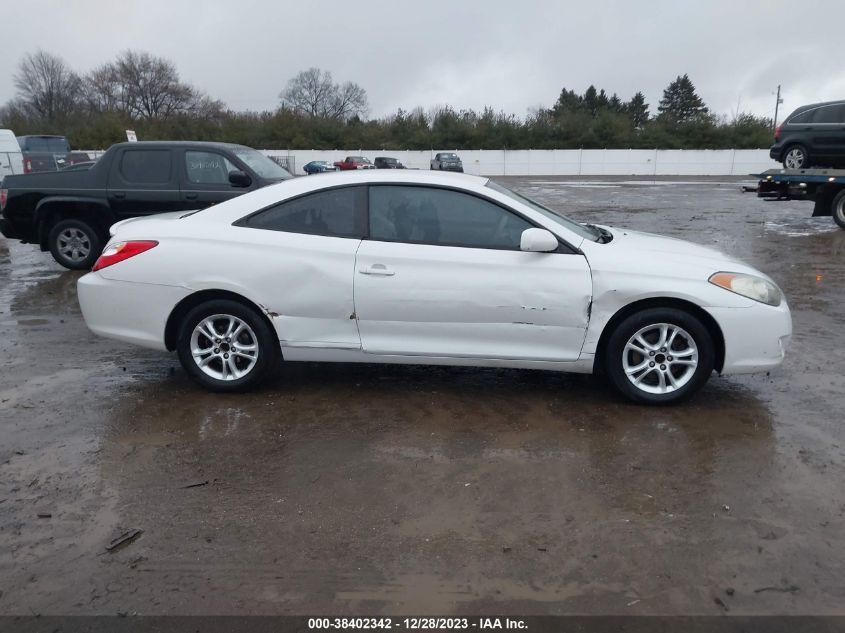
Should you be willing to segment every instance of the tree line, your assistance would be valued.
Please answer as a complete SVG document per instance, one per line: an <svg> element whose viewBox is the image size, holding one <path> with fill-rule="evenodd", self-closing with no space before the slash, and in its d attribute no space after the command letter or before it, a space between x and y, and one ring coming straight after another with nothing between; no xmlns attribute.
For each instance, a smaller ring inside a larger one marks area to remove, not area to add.
<svg viewBox="0 0 845 633"><path fill-rule="evenodd" d="M237 143L259 148L320 149L356 148L425 150L433 148L470 149L664 148L668 149L759 148L771 145L771 119L740 112L729 118L715 114L706 106L688 75L679 76L668 84L654 114L641 91L626 100L590 85L583 94L564 88L552 106L535 108L522 118L487 106L480 111L441 106L427 110L420 107L379 118L369 118L366 90L354 82L335 82L331 73L314 67L296 74L279 92L279 107L272 111L235 111L183 80L172 61L143 52L129 50L86 74L80 76L62 58L41 50L22 56L14 77L16 96L0 107L0 128L12 128L16 134L59 134L68 136L73 147L95 149L125 140L125 129L134 129L142 140L208 140Z"/></svg>

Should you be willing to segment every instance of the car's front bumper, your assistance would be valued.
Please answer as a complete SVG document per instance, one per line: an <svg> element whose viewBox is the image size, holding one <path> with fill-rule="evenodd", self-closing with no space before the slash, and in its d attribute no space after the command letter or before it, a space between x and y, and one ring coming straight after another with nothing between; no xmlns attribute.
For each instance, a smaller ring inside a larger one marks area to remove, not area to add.
<svg viewBox="0 0 845 633"><path fill-rule="evenodd" d="M463 172L463 168L462 164L441 164L441 170L448 171Z"/></svg>
<svg viewBox="0 0 845 633"><path fill-rule="evenodd" d="M164 337L166 324L173 309L182 299L191 294L190 290L181 287L111 280L95 271L80 278L77 285L79 302L85 322L91 331L99 335L158 350L166 350Z"/></svg>
<svg viewBox="0 0 845 633"><path fill-rule="evenodd" d="M780 365L783 361L792 333L792 323L790 311L784 300L780 306L774 307L759 303L743 308L721 308L709 307L704 309L717 321L724 338L725 348L725 358L721 373L726 374L751 373L770 370Z"/></svg>

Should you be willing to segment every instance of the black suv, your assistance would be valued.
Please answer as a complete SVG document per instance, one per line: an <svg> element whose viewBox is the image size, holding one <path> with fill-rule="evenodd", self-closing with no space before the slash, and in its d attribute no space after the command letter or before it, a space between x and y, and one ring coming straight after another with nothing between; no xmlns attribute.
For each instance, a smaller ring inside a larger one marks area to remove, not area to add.
<svg viewBox="0 0 845 633"><path fill-rule="evenodd" d="M377 169L405 169L405 167L398 159L390 157L378 157L374 159L374 164Z"/></svg>
<svg viewBox="0 0 845 633"><path fill-rule="evenodd" d="M845 163L845 100L805 105L796 110L775 130L775 143L770 150L770 157L779 162L787 169L801 169L813 166L838 166Z"/></svg>

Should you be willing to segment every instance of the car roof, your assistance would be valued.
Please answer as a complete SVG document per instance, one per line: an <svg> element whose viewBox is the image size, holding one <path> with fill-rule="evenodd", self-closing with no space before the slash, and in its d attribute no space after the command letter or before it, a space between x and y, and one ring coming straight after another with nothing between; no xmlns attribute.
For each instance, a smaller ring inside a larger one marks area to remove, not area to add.
<svg viewBox="0 0 845 633"><path fill-rule="evenodd" d="M824 106L835 105L840 105L845 104L845 100L835 100L833 101L820 102L811 104L803 105L797 108L793 113L794 114L816 108Z"/></svg>
<svg viewBox="0 0 845 633"><path fill-rule="evenodd" d="M179 147L199 147L225 149L233 149L237 148L246 149L252 149L247 146L236 144L219 142L203 141L160 141L147 141L125 142L116 143L111 147L140 147L149 149Z"/></svg>
<svg viewBox="0 0 845 633"><path fill-rule="evenodd" d="M349 170L351 171L327 172L311 177L298 177L286 180L280 183L264 187L213 206L191 217L212 222L229 223L253 212L272 205L289 198L325 189L348 185L381 184L425 185L458 188L462 190L488 194L490 190L485 188L489 178L456 173L422 170Z"/></svg>

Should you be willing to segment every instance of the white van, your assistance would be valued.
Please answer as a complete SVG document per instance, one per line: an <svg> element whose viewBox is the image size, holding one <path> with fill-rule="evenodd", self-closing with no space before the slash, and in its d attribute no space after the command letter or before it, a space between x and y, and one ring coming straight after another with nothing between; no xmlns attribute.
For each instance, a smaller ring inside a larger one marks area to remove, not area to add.
<svg viewBox="0 0 845 633"><path fill-rule="evenodd" d="M22 152L14 133L10 130L6 129L0 129L0 182L7 174L24 174Z"/></svg>

